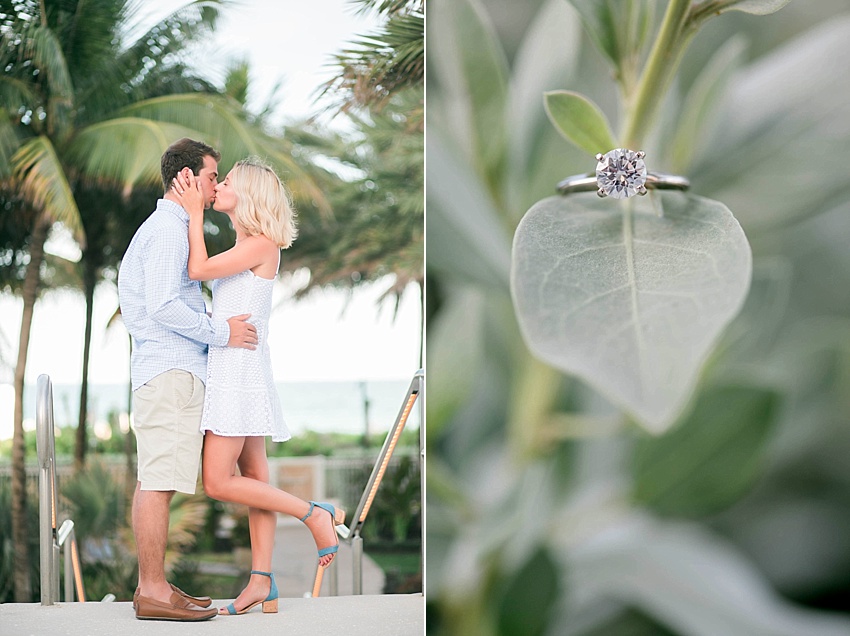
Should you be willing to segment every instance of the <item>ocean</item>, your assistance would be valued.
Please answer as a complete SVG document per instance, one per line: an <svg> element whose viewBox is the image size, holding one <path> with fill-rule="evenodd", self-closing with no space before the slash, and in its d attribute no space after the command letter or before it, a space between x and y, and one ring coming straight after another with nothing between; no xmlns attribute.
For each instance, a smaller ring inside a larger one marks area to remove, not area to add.
<svg viewBox="0 0 850 636"><path fill-rule="evenodd" d="M306 431L362 434L368 424L369 434L389 431L404 403L410 380L380 381L286 382L277 384L285 421L294 436ZM128 397L128 385L95 384L89 386L89 420L96 432L99 423L107 422L111 416L126 420ZM79 385L67 385L53 384L54 420L57 427L76 427L79 411ZM35 387L28 385L25 390L24 411L25 427L34 426L35 410ZM419 408L417 403L405 428L419 427Z"/></svg>

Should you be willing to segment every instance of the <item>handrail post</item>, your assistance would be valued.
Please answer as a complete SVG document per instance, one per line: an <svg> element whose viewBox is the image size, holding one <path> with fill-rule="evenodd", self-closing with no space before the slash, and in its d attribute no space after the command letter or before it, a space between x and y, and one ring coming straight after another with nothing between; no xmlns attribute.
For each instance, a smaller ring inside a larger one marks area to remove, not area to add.
<svg viewBox="0 0 850 636"><path fill-rule="evenodd" d="M420 492L420 568L422 588L422 593L425 594L425 579L426 575L425 560L425 549L424 532L426 525L425 478L426 474L425 459L426 448L425 445L425 424L426 420L425 401L425 386L424 369L420 369L415 376L419 378L419 394L418 403L420 419L419 445Z"/></svg>
<svg viewBox="0 0 850 636"><path fill-rule="evenodd" d="M362 570L363 540L360 533L363 525L388 466L396 445L416 401L420 398L420 446L422 446L424 422L424 410L422 409L421 396L424 385L424 372L421 368L415 374L406 393L405 398L394 423L387 436L352 519L350 528L340 535L350 541L352 548L352 555L353 595L362 594Z"/></svg>
<svg viewBox="0 0 850 636"><path fill-rule="evenodd" d="M41 605L55 605L58 600L58 548L55 541L56 517L54 429L52 405L52 385L48 375L40 375L37 382L36 424L37 432L37 451L39 467L39 521Z"/></svg>
<svg viewBox="0 0 850 636"><path fill-rule="evenodd" d="M85 596L81 568L73 521L66 519L57 531L57 500L55 466L55 447L52 384L48 375L43 374L38 377L36 412L37 451L39 467L39 525L41 605L56 605L60 597L59 573L60 565L60 548L64 545L65 559L65 602L74 601L73 585L76 585L77 599L83 603Z"/></svg>
<svg viewBox="0 0 850 636"><path fill-rule="evenodd" d="M72 542L69 541L64 544L64 557L65 561L64 566L64 599L66 603L74 601L73 576L73 566L71 550Z"/></svg>
<svg viewBox="0 0 850 636"><path fill-rule="evenodd" d="M362 595L362 584L363 580L362 573L363 540L359 533L351 538L352 554L353 582L353 595Z"/></svg>

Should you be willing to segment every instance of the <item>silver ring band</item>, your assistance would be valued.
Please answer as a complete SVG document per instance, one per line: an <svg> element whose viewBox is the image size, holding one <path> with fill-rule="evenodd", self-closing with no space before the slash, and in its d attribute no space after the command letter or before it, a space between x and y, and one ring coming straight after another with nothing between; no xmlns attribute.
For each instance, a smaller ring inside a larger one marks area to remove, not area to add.
<svg viewBox="0 0 850 636"><path fill-rule="evenodd" d="M595 173L586 173L568 177L558 183L556 187L557 191L562 194L597 191L599 187ZM659 173L647 173L645 184L646 189L671 190L687 190L690 186L689 180L682 176Z"/></svg>

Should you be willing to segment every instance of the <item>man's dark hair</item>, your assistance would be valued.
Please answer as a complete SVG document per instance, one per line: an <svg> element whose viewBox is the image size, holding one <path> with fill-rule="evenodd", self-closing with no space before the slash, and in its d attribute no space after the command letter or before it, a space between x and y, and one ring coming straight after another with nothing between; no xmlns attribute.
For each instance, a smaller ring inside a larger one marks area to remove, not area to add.
<svg viewBox="0 0 850 636"><path fill-rule="evenodd" d="M165 193L170 189L173 180L184 167L188 167L197 176L202 168L205 156L211 156L217 163L221 157L220 153L205 143L187 138L183 138L173 143L164 153L161 158L161 175Z"/></svg>

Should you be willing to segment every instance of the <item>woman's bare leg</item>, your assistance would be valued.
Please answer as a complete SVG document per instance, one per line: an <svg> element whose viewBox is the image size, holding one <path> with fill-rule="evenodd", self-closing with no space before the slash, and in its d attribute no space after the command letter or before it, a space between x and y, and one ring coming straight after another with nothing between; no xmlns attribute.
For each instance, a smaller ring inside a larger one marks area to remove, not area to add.
<svg viewBox="0 0 850 636"><path fill-rule="evenodd" d="M271 563L275 537L276 513L271 511L249 506L249 527L252 555L251 569L271 573ZM260 437L247 437L237 462L241 475L264 483L269 481L268 463L265 452L265 439ZM255 602L264 600L268 597L271 587L271 577L252 574L247 585L234 601L235 610L240 611Z"/></svg>
<svg viewBox="0 0 850 636"><path fill-rule="evenodd" d="M266 482L234 473L237 460L254 466L260 461L265 461L264 438L221 437L207 431L205 435L203 470L203 483L207 495L218 500L242 504L263 510L288 514L299 519L305 516L311 508L309 503L286 492L273 487ZM319 549L335 545L337 541L333 524L325 510L316 508L305 523L310 530ZM333 558L332 554L320 558L320 565L327 566ZM262 453L262 460L259 459L258 453Z"/></svg>

